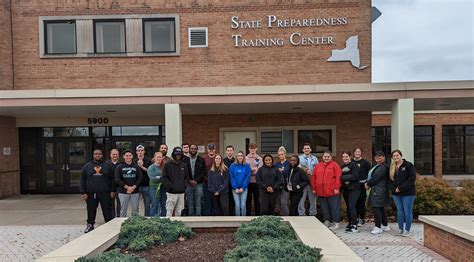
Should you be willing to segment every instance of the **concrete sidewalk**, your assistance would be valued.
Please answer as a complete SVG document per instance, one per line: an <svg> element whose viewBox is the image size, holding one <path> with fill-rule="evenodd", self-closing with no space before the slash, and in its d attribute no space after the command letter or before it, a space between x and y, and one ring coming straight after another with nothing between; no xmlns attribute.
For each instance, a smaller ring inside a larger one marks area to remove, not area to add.
<svg viewBox="0 0 474 262"><path fill-rule="evenodd" d="M86 225L87 214L85 201L82 201L79 194L58 194L54 195L21 195L16 197L0 200L0 226L5 226L12 225L19 226L42 225ZM99 204L96 221L97 226L104 223L100 206ZM140 210L143 214L143 204L140 202Z"/></svg>

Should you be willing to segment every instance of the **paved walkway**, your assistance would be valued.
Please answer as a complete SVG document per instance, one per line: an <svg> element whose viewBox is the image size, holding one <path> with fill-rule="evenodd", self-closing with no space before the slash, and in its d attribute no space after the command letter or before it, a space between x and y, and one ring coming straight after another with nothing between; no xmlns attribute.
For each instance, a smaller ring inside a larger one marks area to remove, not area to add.
<svg viewBox="0 0 474 262"><path fill-rule="evenodd" d="M416 223L412 225L412 235L409 237L403 237L396 235L396 230L398 227L396 223L389 223L389 226L392 230L379 235L373 235L369 232L373 229L373 224L365 225L359 228L360 233L346 233L343 228L336 230L336 235L343 241L365 261L437 261L449 261L449 260L435 252L423 246L423 223Z"/></svg>
<svg viewBox="0 0 474 262"><path fill-rule="evenodd" d="M66 243L82 235L85 227L86 211L84 202L80 200L78 195L30 195L0 200L0 261L33 261ZM449 261L431 250L423 246L423 224L414 224L412 228L412 237L404 238L396 235L395 230L375 236L370 234L373 226L369 224L360 228L360 232L352 234L345 233L343 228L336 231L336 235L366 261ZM103 224L103 219L99 208L97 216L97 225ZM398 228L394 222L389 225L393 229Z"/></svg>

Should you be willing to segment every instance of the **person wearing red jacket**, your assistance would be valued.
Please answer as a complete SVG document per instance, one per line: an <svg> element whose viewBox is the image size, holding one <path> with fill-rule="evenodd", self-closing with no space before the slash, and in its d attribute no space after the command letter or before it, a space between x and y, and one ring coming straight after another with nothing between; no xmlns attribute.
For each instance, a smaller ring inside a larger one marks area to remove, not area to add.
<svg viewBox="0 0 474 262"><path fill-rule="evenodd" d="M334 161L332 161L332 155L331 151L325 151L322 158L323 162L317 164L311 177L311 189L314 194L318 196L320 202L325 225L329 227L331 220L334 224L329 228L333 230L334 230L339 228L340 216L340 206L341 198L340 194L341 178L342 171L338 164Z"/></svg>

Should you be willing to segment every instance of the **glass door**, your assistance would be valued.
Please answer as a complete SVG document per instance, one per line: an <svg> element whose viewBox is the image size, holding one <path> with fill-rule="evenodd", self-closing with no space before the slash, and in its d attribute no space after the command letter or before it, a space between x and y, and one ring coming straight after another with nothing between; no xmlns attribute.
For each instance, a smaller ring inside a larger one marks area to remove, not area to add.
<svg viewBox="0 0 474 262"><path fill-rule="evenodd" d="M65 180L64 175L66 168L64 160L64 145L63 141L59 140L51 140L43 143L44 153L44 164L45 166L43 175L45 183L45 193L63 193ZM32 159L31 161L36 161Z"/></svg>
<svg viewBox="0 0 474 262"><path fill-rule="evenodd" d="M90 160L89 143L88 139L82 138L54 138L43 142L44 154L44 169L45 193L79 193L80 189L80 180L81 170L85 163Z"/></svg>
<svg viewBox="0 0 474 262"><path fill-rule="evenodd" d="M71 139L66 140L65 146L66 144L65 167L65 193L80 193L80 182L81 170L85 163L87 163L91 159L89 156L89 143L87 139Z"/></svg>

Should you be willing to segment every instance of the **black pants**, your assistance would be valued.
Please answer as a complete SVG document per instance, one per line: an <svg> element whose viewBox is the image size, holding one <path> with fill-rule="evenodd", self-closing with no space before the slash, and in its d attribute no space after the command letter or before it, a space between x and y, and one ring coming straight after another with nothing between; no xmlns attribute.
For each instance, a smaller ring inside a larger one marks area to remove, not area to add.
<svg viewBox="0 0 474 262"><path fill-rule="evenodd" d="M276 204L277 196L279 193L279 191L275 191L274 193L270 193L261 191L260 193L259 191L260 207L260 215L273 215L274 213L275 208Z"/></svg>
<svg viewBox="0 0 474 262"><path fill-rule="evenodd" d="M343 197L347 207L347 211L348 219L351 225L357 225L358 221L357 220L356 208L356 204L359 198L361 190L359 189L351 190L347 189L344 189L343 193Z"/></svg>
<svg viewBox="0 0 474 262"><path fill-rule="evenodd" d="M375 221L375 226L380 228L382 226L380 225L387 226L387 219L385 209L384 207L372 207L372 211L374 215Z"/></svg>
<svg viewBox="0 0 474 262"><path fill-rule="evenodd" d="M113 217L120 217L120 211L121 207L119 198L117 193L115 198L111 200L112 216Z"/></svg>
<svg viewBox="0 0 474 262"><path fill-rule="evenodd" d="M228 195L227 193L224 193L217 196L213 195L213 204L216 217L217 216L229 216Z"/></svg>
<svg viewBox="0 0 474 262"><path fill-rule="evenodd" d="M248 187L248 193L246 203L247 215L251 216L250 215L252 214L251 210L252 204L252 199L254 203L254 215L258 216L260 213L259 191L259 187L257 183L250 183Z"/></svg>
<svg viewBox="0 0 474 262"><path fill-rule="evenodd" d="M296 192L290 191L289 196L290 194L290 206L289 215L292 216L297 216L299 215L298 210L298 205L303 195L303 191Z"/></svg>
<svg viewBox="0 0 474 262"><path fill-rule="evenodd" d="M100 203L105 222L107 222L113 219L113 214L111 201L110 192L105 192L103 193L87 193L88 197L86 201L87 207L87 223L92 225L96 223L95 222L97 212L97 208L99 204Z"/></svg>
<svg viewBox="0 0 474 262"><path fill-rule="evenodd" d="M364 219L365 219L366 211L366 200L367 196L365 186L364 188L364 184L360 184L361 186L361 191L357 202L356 205L357 218Z"/></svg>
<svg viewBox="0 0 474 262"><path fill-rule="evenodd" d="M235 216L235 203L233 198L232 187L230 183L229 184L228 200L229 214L231 216Z"/></svg>

